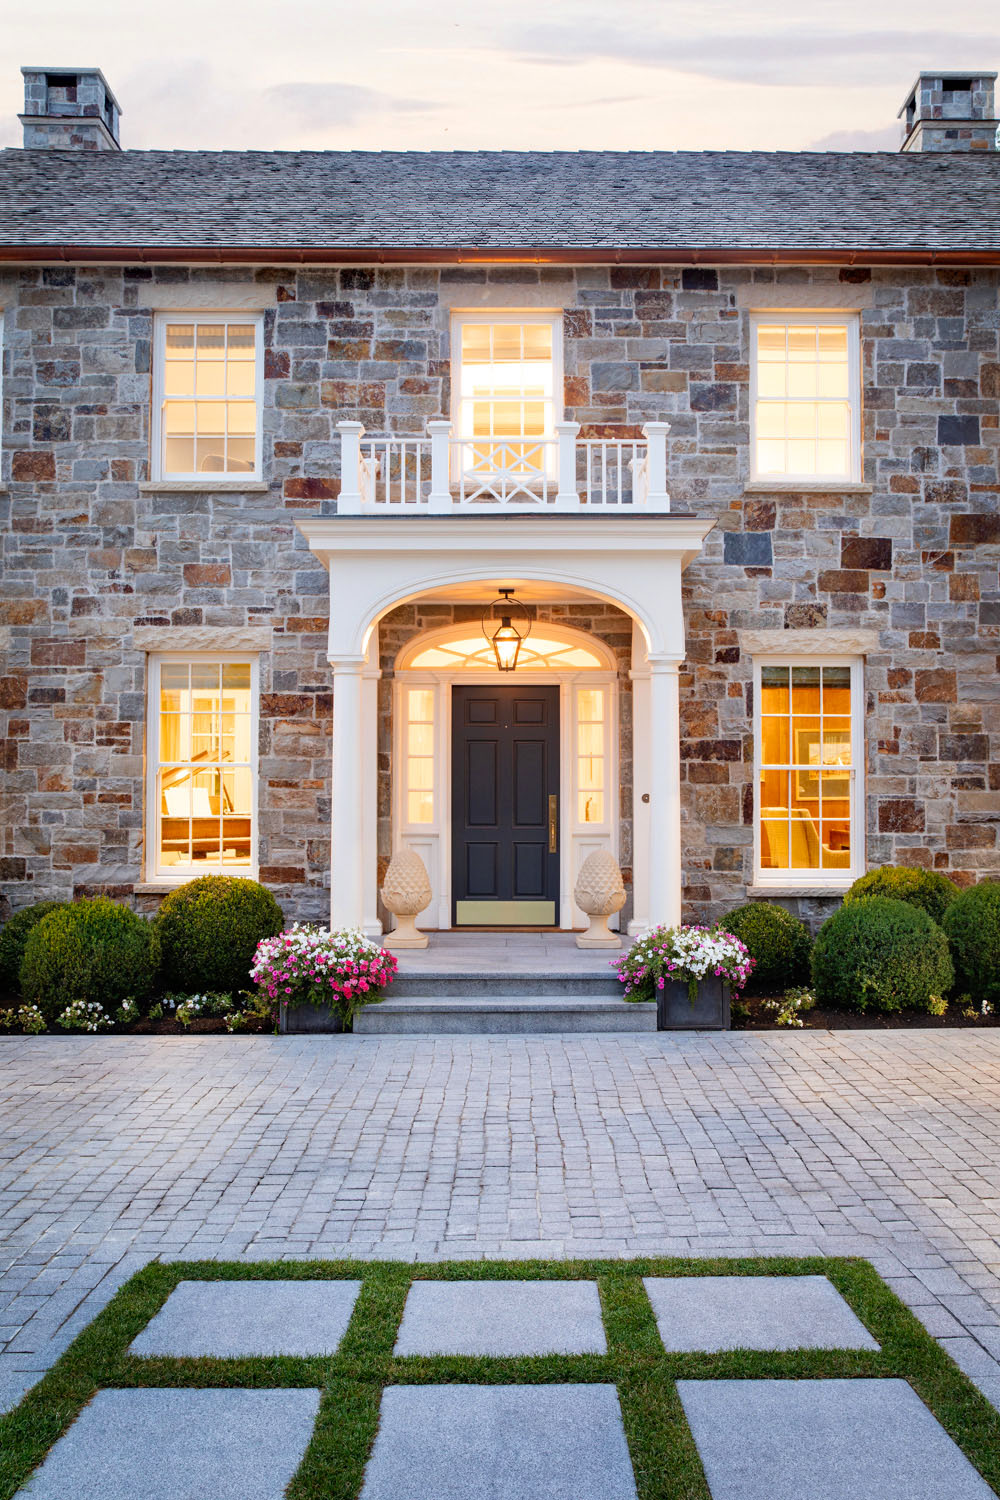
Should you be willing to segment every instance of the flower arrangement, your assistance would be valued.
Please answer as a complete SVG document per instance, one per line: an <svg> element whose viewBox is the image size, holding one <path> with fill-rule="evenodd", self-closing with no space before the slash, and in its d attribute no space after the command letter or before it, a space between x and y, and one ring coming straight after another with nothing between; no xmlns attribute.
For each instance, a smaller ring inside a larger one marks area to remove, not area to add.
<svg viewBox="0 0 1000 1500"><path fill-rule="evenodd" d="M356 930L330 932L315 926L295 923L291 929L259 942L250 971L261 999L266 998L277 1013L289 1005L308 1004L338 1008L344 1021L349 1021L359 1007L382 999L381 990L395 978L397 958Z"/></svg>
<svg viewBox="0 0 1000 1500"><path fill-rule="evenodd" d="M662 926L654 928L637 939L626 955L611 962L617 969L617 976L625 987L623 998L632 1001L652 1001L668 982L679 981L687 983L690 1003L695 1004L699 982L710 972L727 980L734 990L739 991L749 978L755 964L745 945L733 935L721 929L693 925L670 928Z"/></svg>
<svg viewBox="0 0 1000 1500"><path fill-rule="evenodd" d="M57 1025L69 1030L82 1030L86 1032L93 1033L108 1029L112 1026L112 1021L98 1001L88 1001L78 998L70 1003L56 1018Z"/></svg>

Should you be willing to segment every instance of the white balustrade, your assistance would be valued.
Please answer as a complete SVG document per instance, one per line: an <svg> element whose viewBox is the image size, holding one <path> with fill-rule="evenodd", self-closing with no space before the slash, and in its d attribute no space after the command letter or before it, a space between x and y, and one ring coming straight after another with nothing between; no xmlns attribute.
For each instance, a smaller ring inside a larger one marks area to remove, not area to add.
<svg viewBox="0 0 1000 1500"><path fill-rule="evenodd" d="M427 435L365 437L362 423L346 421L336 424L341 437L341 487L338 510L342 515L403 510L443 514L465 509L500 506L525 510L545 507L572 512L582 509L668 511L670 502L666 487L666 422L647 422L641 438L580 438L577 422L557 422L555 438L528 436L453 439L451 422L439 420L427 423Z"/></svg>

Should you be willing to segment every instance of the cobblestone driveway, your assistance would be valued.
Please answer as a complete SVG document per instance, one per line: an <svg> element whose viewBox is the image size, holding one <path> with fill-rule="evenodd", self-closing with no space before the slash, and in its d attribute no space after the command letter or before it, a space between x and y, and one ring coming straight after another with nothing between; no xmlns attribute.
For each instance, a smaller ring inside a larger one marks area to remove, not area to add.
<svg viewBox="0 0 1000 1500"><path fill-rule="evenodd" d="M18 1398L132 1272L149 1258L359 1256L408 1258L662 1254L858 1254L868 1257L993 1401L1000 1398L1000 1031L874 1032L422 1039L286 1038L54 1038L0 1039L0 1409Z"/></svg>

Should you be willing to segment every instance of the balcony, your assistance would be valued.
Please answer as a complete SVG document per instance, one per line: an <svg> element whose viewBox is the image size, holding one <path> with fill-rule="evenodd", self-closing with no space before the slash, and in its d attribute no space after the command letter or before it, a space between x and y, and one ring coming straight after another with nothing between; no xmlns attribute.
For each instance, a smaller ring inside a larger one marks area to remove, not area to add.
<svg viewBox="0 0 1000 1500"><path fill-rule="evenodd" d="M528 436L472 438L454 437L451 421L428 421L425 435L367 436L361 422L339 422L342 485L338 503L338 515L495 513L497 509L581 513L622 508L648 513L669 512L670 503L666 488L666 422L651 422L642 427L643 438L579 438L579 423L556 422L554 438Z"/></svg>

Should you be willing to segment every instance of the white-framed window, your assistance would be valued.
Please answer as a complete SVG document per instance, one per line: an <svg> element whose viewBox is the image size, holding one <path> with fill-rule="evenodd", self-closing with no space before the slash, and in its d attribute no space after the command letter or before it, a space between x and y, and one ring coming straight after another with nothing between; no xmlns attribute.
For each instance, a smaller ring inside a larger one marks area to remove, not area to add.
<svg viewBox="0 0 1000 1500"><path fill-rule="evenodd" d="M463 450L462 466L469 469L514 468L554 471L555 456L555 423L562 418L562 312L497 311L485 309L474 312L455 312L452 316L452 363L453 423Z"/></svg>
<svg viewBox="0 0 1000 1500"><path fill-rule="evenodd" d="M262 466L263 319L261 314L187 313L158 314L154 327L153 407L151 474L157 480L235 482L261 479Z"/></svg>
<svg viewBox="0 0 1000 1500"><path fill-rule="evenodd" d="M755 885L847 887L864 869L864 743L863 658L796 658L764 656L754 659L755 825Z"/></svg>
<svg viewBox="0 0 1000 1500"><path fill-rule="evenodd" d="M257 864L257 755L259 684L257 655L167 654L149 657L147 716L147 879L187 879L206 873L256 874Z"/></svg>
<svg viewBox="0 0 1000 1500"><path fill-rule="evenodd" d="M861 388L859 318L856 313L825 313L803 311L750 314L751 477L755 480L856 483L861 481Z"/></svg>

